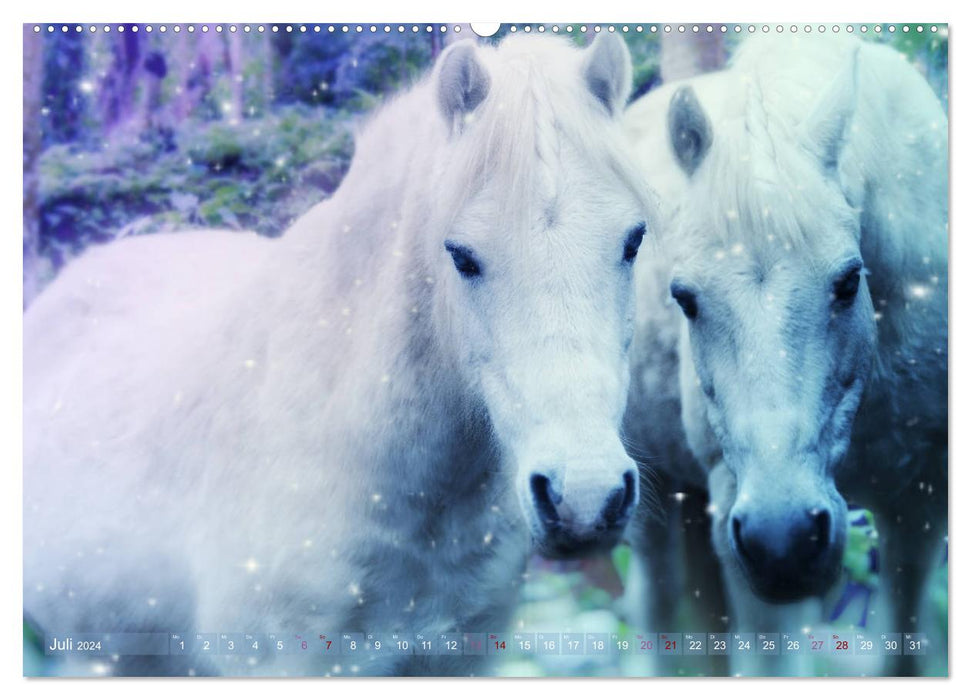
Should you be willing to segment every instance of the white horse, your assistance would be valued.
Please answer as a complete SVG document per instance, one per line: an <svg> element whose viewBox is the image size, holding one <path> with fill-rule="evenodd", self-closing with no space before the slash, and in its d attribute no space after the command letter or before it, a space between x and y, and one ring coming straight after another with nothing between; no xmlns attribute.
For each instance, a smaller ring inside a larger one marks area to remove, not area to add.
<svg viewBox="0 0 971 700"><path fill-rule="evenodd" d="M947 118L925 80L900 55L886 47L848 39L792 38L748 42L728 70L664 87L630 107L624 119L647 178L661 198L661 248L667 255L638 270L639 313L632 360L632 386L625 430L635 456L687 483L710 486L712 539L726 579L733 628L749 632L787 632L818 622L818 606L792 603L824 594L840 573L846 533L846 499L871 509L879 522L881 597L893 614L874 633L922 631L918 616L928 571L940 561L947 520ZM677 564L656 521L647 518L635 538L644 555L645 577L655 579L652 610L671 608L670 576L659 569ZM766 655L735 670L775 673L786 668ZM916 657L896 657L892 673L917 672ZM684 431L651 418L663 410L681 416ZM947 654L947 639L932 639L932 654ZM668 293L682 310L682 321L663 299ZM695 459L682 458L687 445Z"/></svg>
<svg viewBox="0 0 971 700"><path fill-rule="evenodd" d="M531 543L550 556L568 556L618 541L637 499L636 468L618 438L628 385L628 351L634 324L632 268L648 211L639 173L626 158L619 114L630 90L630 59L620 37L603 36L584 52L553 38L511 39L495 50L462 41L444 52L428 78L378 111L359 137L352 168L333 198L310 211L278 241L241 233L199 232L136 238L92 250L62 273L25 315L25 612L45 633L133 631L271 633L415 632L433 640L444 631L502 631L516 596ZM116 673L470 673L473 657L366 655L337 659L311 654L246 658L119 658Z"/></svg>

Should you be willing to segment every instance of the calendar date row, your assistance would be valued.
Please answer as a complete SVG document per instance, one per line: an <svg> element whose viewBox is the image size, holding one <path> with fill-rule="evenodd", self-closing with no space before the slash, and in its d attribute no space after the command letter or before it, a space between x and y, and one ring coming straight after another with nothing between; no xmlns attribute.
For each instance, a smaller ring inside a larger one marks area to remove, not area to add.
<svg viewBox="0 0 971 700"><path fill-rule="evenodd" d="M262 656L272 654L305 654L354 656L397 655L589 655L634 654L668 656L788 655L821 654L844 655L926 655L930 650L930 641L925 633L803 632L773 633L633 633L629 634L580 632L448 633L370 633L348 632L337 634L157 633L79 634L47 636L44 653L51 656L174 655L212 656L218 655Z"/></svg>

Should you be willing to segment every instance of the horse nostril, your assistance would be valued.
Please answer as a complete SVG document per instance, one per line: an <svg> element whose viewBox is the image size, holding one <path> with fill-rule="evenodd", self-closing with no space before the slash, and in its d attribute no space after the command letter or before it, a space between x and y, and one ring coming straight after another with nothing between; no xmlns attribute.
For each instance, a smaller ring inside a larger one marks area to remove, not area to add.
<svg viewBox="0 0 971 700"><path fill-rule="evenodd" d="M745 514L731 516L731 532L736 552L748 565L762 568L769 567L795 568L816 565L830 550L832 516L829 510L814 508L795 520L749 520Z"/></svg>
<svg viewBox="0 0 971 700"><path fill-rule="evenodd" d="M563 499L553 492L553 488L550 479L542 474L534 473L530 478L530 487L533 497L536 509L542 521L547 525L554 525L559 521L559 517L555 503Z"/></svg>
<svg viewBox="0 0 971 700"><path fill-rule="evenodd" d="M608 497L602 513L602 518L604 522L604 526L613 526L622 516L622 511L625 498L625 489L621 488L617 488L612 491Z"/></svg>
<svg viewBox="0 0 971 700"><path fill-rule="evenodd" d="M624 501L622 505L622 513L625 515L629 514L636 497L636 473L632 470L627 470L624 475L625 492Z"/></svg>
<svg viewBox="0 0 971 700"><path fill-rule="evenodd" d="M634 472L629 470L623 476L624 486L611 491L608 497L602 513L602 519L605 527L614 527L625 522L630 514L636 493Z"/></svg>
<svg viewBox="0 0 971 700"><path fill-rule="evenodd" d="M731 520L732 534L736 549L739 555L744 559L749 560L750 556L745 545L742 533L742 524L741 519L737 516L733 516Z"/></svg>
<svg viewBox="0 0 971 700"><path fill-rule="evenodd" d="M829 545L831 525L831 516L828 510L823 509L810 511L813 521L813 531L811 537L815 550L814 554L817 556L825 552Z"/></svg>

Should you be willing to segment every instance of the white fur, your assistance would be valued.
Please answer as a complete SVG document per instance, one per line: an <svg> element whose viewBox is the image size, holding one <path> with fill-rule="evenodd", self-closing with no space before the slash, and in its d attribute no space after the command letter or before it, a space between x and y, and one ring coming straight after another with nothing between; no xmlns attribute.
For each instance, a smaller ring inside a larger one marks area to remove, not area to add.
<svg viewBox="0 0 971 700"><path fill-rule="evenodd" d="M846 39L784 37L748 42L728 70L660 88L629 108L625 120L647 179L660 196L663 261L640 268L638 318L626 434L641 433L632 453L643 452L647 465L675 474L686 483L704 484L698 464L710 472L714 543L727 576L736 630L767 631L766 624L794 629L817 621L803 606L785 612L752 598L728 541L729 512L743 502L762 511L803 508L809 502L828 502L838 517L833 537L845 530L845 498L875 511L881 532L882 597L895 611L879 631L919 631L917 618L927 571L937 562L946 530L947 456L947 119L931 89L902 56L887 48ZM675 162L667 136L667 107L675 89L690 83L714 128L712 148L690 179ZM840 260L860 253L867 271L852 317L827 327L826 276ZM688 324L664 295L673 276L698 287L705 323ZM670 396L674 374L680 374L680 409L685 435L650 415L657 395ZM838 147L838 170L826 173L824 133L838 131L843 113L849 116ZM696 460L651 461L651 453L674 454L686 442ZM762 656L748 672L786 672L781 661ZM901 657L892 672L914 672L913 658ZM652 357L668 357L669 371L652 371Z"/></svg>
<svg viewBox="0 0 971 700"><path fill-rule="evenodd" d="M378 111L359 137L351 170L335 195L306 214L278 241L243 233L196 232L131 239L90 251L61 274L25 315L25 611L44 631L173 631L291 633L492 631L506 629L531 540L516 494L537 464L565 464L565 491L578 519L587 518L630 463L617 437L627 387L626 350L633 324L633 287L629 268L620 264L626 231L646 216L639 177L623 156L620 127L582 82L582 52L561 41L534 37L475 52L492 79L488 96L453 134L434 96L436 73ZM454 673L474 670L468 658L390 656L333 662L315 657L260 658L255 666L220 658L199 673ZM443 246L445 238L461 239L480 254L487 272L476 289L460 278ZM189 667L171 656L160 667L116 669L121 672L184 673Z"/></svg>

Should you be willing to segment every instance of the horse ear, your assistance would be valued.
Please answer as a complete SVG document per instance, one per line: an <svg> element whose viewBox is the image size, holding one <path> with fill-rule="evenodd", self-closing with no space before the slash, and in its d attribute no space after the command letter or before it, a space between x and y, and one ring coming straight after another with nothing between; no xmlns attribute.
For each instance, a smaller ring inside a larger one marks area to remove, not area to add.
<svg viewBox="0 0 971 700"><path fill-rule="evenodd" d="M440 66L438 74L438 96L439 106L449 126L461 125L461 120L475 109L487 96L490 85L490 77L478 58L474 41L465 41L454 45L444 52L440 59Z"/></svg>
<svg viewBox="0 0 971 700"><path fill-rule="evenodd" d="M825 170L829 171L837 168L848 130L855 109L859 47L855 47L848 63L839 73L823 96L800 126L801 135L807 146L818 155Z"/></svg>
<svg viewBox="0 0 971 700"><path fill-rule="evenodd" d="M668 128L671 145L677 160L687 175L691 176L704 159L712 143L712 129L711 124L694 91L690 86L681 86L672 96L668 112Z"/></svg>
<svg viewBox="0 0 971 700"><path fill-rule="evenodd" d="M602 33L597 36L591 46L586 50L582 70L584 79L590 91L607 109L612 116L619 114L626 104L632 88L632 71L630 55L625 43L618 34Z"/></svg>

